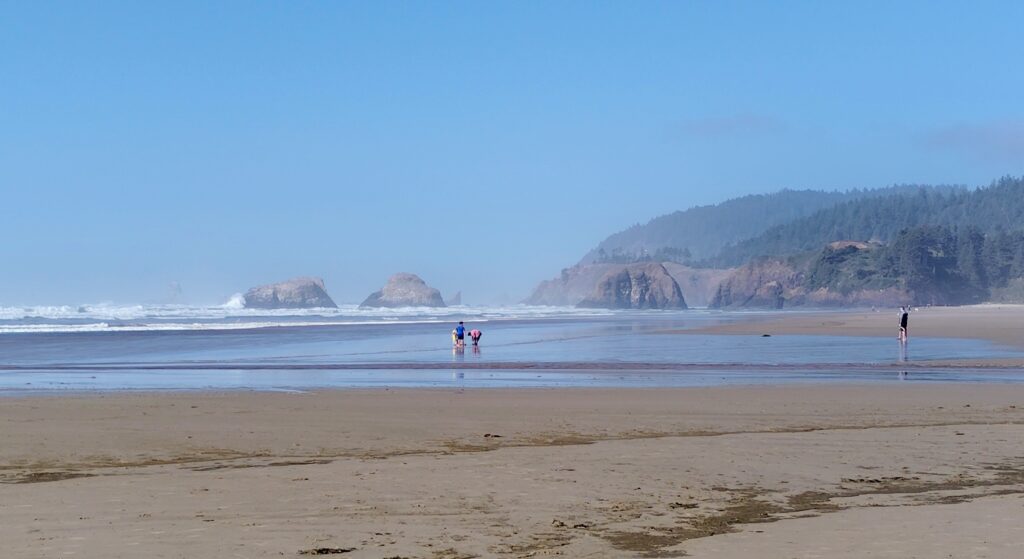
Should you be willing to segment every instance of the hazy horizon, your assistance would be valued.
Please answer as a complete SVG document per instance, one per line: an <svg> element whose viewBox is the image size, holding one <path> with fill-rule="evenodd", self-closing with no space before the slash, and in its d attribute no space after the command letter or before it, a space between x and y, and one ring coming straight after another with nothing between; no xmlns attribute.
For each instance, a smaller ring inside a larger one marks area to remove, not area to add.
<svg viewBox="0 0 1024 559"><path fill-rule="evenodd" d="M311 4L67 2L1 4L0 181L4 211L0 226L0 306L160 302L176 281L184 303L217 304L250 287L305 275L322 277L337 303L358 303L399 270L417 274L447 297L461 290L467 303L516 302L613 233L672 211L783 189L843 190L918 183L982 186L1002 176L1024 174L1024 76L1017 70L1024 3L905 2L894 5L726 2L696 3Z"/></svg>

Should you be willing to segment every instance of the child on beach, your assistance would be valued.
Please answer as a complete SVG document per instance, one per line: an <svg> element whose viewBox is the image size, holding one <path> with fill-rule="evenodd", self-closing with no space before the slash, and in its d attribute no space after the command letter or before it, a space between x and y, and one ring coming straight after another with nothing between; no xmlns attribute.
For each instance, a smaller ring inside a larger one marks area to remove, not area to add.
<svg viewBox="0 0 1024 559"><path fill-rule="evenodd" d="M483 333L478 329L474 329L469 332L473 345L477 346Z"/></svg>

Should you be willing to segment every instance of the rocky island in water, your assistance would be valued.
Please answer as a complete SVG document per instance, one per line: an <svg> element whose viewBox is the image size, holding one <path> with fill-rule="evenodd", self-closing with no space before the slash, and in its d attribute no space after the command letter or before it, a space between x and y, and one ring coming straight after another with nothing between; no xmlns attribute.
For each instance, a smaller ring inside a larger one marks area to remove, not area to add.
<svg viewBox="0 0 1024 559"><path fill-rule="evenodd" d="M322 279L314 277L299 277L281 282L251 288L244 294L244 304L245 308L268 309L336 308L338 307L327 293Z"/></svg>
<svg viewBox="0 0 1024 559"><path fill-rule="evenodd" d="M398 273L390 277L386 285L381 289L371 294L361 303L360 307L382 307L386 308L403 307L445 307L446 305L439 290L428 285L417 275L409 273Z"/></svg>

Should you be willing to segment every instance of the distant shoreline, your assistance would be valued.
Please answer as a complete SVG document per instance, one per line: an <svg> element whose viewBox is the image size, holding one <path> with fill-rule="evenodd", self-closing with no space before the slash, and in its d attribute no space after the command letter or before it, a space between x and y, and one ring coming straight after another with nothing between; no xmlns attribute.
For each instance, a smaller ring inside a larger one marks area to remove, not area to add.
<svg viewBox="0 0 1024 559"><path fill-rule="evenodd" d="M898 327L897 309L886 309L874 311L854 310L828 311L814 311L786 316L784 311L768 315L753 315L747 320L687 330L674 330L674 334L773 335L809 335L887 337L895 339ZM911 312L909 325L910 343L918 337L979 339L1024 349L1024 304L983 304L956 307L920 307Z"/></svg>

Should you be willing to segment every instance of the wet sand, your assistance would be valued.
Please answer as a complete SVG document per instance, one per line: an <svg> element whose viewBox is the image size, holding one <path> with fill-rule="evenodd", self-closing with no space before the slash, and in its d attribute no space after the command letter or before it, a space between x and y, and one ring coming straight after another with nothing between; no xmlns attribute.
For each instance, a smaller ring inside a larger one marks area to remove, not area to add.
<svg viewBox="0 0 1024 559"><path fill-rule="evenodd" d="M0 540L10 557L297 557L319 553L361 558L568 557L1021 557L1024 547L1024 385L922 385L891 385L652 389L347 390L310 393L166 393L0 398Z"/></svg>
<svg viewBox="0 0 1024 559"><path fill-rule="evenodd" d="M846 336L871 336L896 338L898 331L898 309L886 309L881 311L847 311L752 315L746 320L681 332L695 332L725 334L761 334L782 335L786 334ZM915 308L911 313L908 327L911 341L915 336L980 339L1024 348L1024 305L1005 305L987 304L961 307L929 307Z"/></svg>
<svg viewBox="0 0 1024 559"><path fill-rule="evenodd" d="M751 315L748 320L690 330L678 330L674 334L772 335L810 335L884 337L896 339L898 328L898 316L896 308L882 311L846 311L759 315ZM928 307L915 309L910 315L909 325L910 343L917 337L980 339L1015 348L1024 348L1024 305L987 304L962 307ZM996 367L1024 367L1024 359L1008 358L1004 359L982 359L930 361L935 366Z"/></svg>

